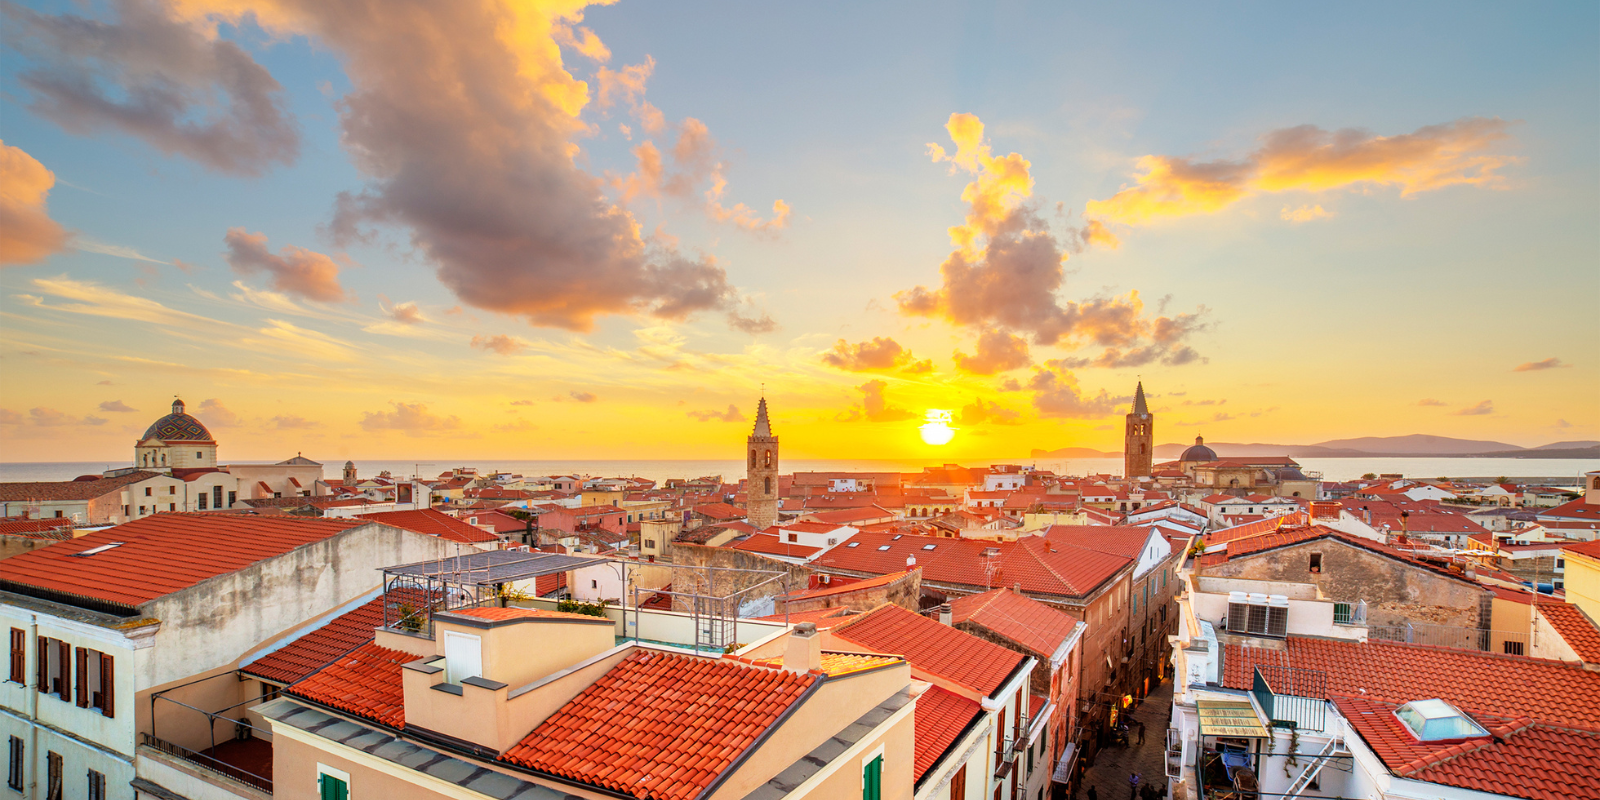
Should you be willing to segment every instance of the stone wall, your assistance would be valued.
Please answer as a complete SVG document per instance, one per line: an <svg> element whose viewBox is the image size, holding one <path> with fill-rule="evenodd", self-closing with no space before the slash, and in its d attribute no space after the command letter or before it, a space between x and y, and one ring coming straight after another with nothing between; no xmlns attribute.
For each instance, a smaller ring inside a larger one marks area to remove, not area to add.
<svg viewBox="0 0 1600 800"><path fill-rule="evenodd" d="M876 585L861 589L852 589L853 584L844 585L839 592L819 597L793 600L787 603L787 613L794 614L826 608L846 608L857 611L868 611L886 603L891 603L914 612L918 611L921 591L921 569L910 571L901 577L886 584ZM784 604L779 604L778 613L784 612Z"/></svg>
<svg viewBox="0 0 1600 800"><path fill-rule="evenodd" d="M1366 600L1370 626L1395 626L1410 622L1470 628L1491 628L1488 606L1482 599L1490 591L1465 577L1455 578L1330 537L1248 555L1203 570L1208 575L1317 584L1329 600L1353 603ZM1320 554L1321 572L1311 572L1311 555Z"/></svg>
<svg viewBox="0 0 1600 800"><path fill-rule="evenodd" d="M690 570L683 567L713 567L788 573L787 592L805 588L813 571L807 567L788 563L757 554L734 549L675 542L668 546L667 557L677 569L673 570L673 592L691 592L714 596L726 596L776 576L745 572L731 572L713 571L708 579L705 570ZM785 583L780 579L740 597L741 603L786 593ZM689 598L673 596L673 611L690 611Z"/></svg>

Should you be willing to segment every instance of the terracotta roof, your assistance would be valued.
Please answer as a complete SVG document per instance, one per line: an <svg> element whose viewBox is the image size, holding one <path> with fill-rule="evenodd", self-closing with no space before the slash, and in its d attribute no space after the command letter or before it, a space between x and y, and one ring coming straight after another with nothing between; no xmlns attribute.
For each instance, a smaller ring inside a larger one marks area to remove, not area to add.
<svg viewBox="0 0 1600 800"><path fill-rule="evenodd" d="M369 523L358 519L317 518L194 513L162 513L7 558L0 587L25 593L29 586L132 607L302 547ZM111 545L116 545L90 555L78 554Z"/></svg>
<svg viewBox="0 0 1600 800"><path fill-rule="evenodd" d="M375 598L346 613L329 620L324 624L242 667L241 672L283 684L293 684L361 644L373 640L375 628L384 624L384 595L380 594Z"/></svg>
<svg viewBox="0 0 1600 800"><path fill-rule="evenodd" d="M1057 545L1070 545L1132 559L1139 557L1153 530L1150 526L1076 526L1052 525L1044 530L1043 535L1051 542Z"/></svg>
<svg viewBox="0 0 1600 800"><path fill-rule="evenodd" d="M789 601L829 596L847 593L858 590L875 588L888 585L907 576L910 570L898 573L891 573L867 579L841 582L833 584L822 585L815 588L800 591L784 596Z"/></svg>
<svg viewBox="0 0 1600 800"><path fill-rule="evenodd" d="M638 649L534 729L501 757L505 762L636 797L682 800L698 797L817 684L819 676L746 666L731 660L685 656Z"/></svg>
<svg viewBox="0 0 1600 800"><path fill-rule="evenodd" d="M163 476L153 472L133 472L118 476L94 480L47 482L20 482L0 483L0 501L12 502L33 500L58 502L94 499L121 489L126 486L144 480Z"/></svg>
<svg viewBox="0 0 1600 800"><path fill-rule="evenodd" d="M291 694L395 728L404 728L404 696L401 665L418 659L413 654L368 643L285 690Z"/></svg>
<svg viewBox="0 0 1600 800"><path fill-rule="evenodd" d="M914 670L943 677L991 697L1026 659L1023 655L896 606L886 604L833 628L833 635L862 646L874 652L901 655L911 662Z"/></svg>
<svg viewBox="0 0 1600 800"><path fill-rule="evenodd" d="M1595 540L1574 544L1564 545L1563 550L1569 553L1575 553L1592 558L1600 559L1600 540Z"/></svg>
<svg viewBox="0 0 1600 800"><path fill-rule="evenodd" d="M745 510L725 503L711 503L694 506L693 512L713 519L724 520L732 520L741 519L747 516Z"/></svg>
<svg viewBox="0 0 1600 800"><path fill-rule="evenodd" d="M1513 718L1462 708L1492 735L1444 743L1418 741L1393 713L1400 704L1350 696L1332 698L1341 713L1391 772L1406 778L1489 793L1535 800L1566 800L1579 797L1600 797L1600 731L1550 726L1525 717Z"/></svg>
<svg viewBox="0 0 1600 800"><path fill-rule="evenodd" d="M38 519L28 519L0 522L0 535L14 536L22 538L45 540L64 540L73 538L75 525L71 519L63 518L42 518Z"/></svg>
<svg viewBox="0 0 1600 800"><path fill-rule="evenodd" d="M1582 609L1570 603L1559 603L1540 601L1537 605L1537 610L1556 631L1566 643L1579 657L1584 663L1600 663L1600 633L1595 624Z"/></svg>
<svg viewBox="0 0 1600 800"><path fill-rule="evenodd" d="M1026 537L1015 542L991 542L863 530L819 556L812 564L818 568L873 574L905 571L908 557L915 557L915 565L923 568L923 581L981 587L1021 583L1023 591L1070 597L1086 597L1132 562L1126 557L1092 550L1072 544L1052 542L1041 536ZM995 550L996 573L985 572L986 551Z"/></svg>
<svg viewBox="0 0 1600 800"><path fill-rule="evenodd" d="M980 703L936 686L931 686L918 697L914 713L914 781L920 781L926 772L937 764L962 733L982 711Z"/></svg>
<svg viewBox="0 0 1600 800"><path fill-rule="evenodd" d="M359 518L463 543L484 543L500 541L500 537L442 512L431 509L381 512L359 515Z"/></svg>
<svg viewBox="0 0 1600 800"><path fill-rule="evenodd" d="M848 524L871 519L879 519L885 517L894 517L894 513L879 507L873 506L872 507L845 509L815 513L806 515L818 523Z"/></svg>
<svg viewBox="0 0 1600 800"><path fill-rule="evenodd" d="M1210 531L1205 536L1205 540L1208 545L1234 541L1272 532L1284 527L1296 528L1306 525L1309 521L1308 515L1299 511L1275 517L1269 517L1241 525Z"/></svg>
<svg viewBox="0 0 1600 800"><path fill-rule="evenodd" d="M802 622L810 622L816 625L819 630L826 630L848 621L849 618L859 613L843 607L832 607L799 612L792 612L786 615L782 613L754 618L759 621L798 624Z"/></svg>
<svg viewBox="0 0 1600 800"><path fill-rule="evenodd" d="M755 533L745 539L724 545L732 549L763 554L799 558L809 558L823 550L819 547L812 547L783 541L777 536L765 533Z"/></svg>
<svg viewBox="0 0 1600 800"><path fill-rule="evenodd" d="M1255 662L1325 671L1329 694L1342 694L1398 703L1438 697L1468 712L1492 708L1493 712L1529 717L1551 724L1600 729L1600 673L1556 661L1456 649L1371 641L1364 643L1290 637L1283 652L1227 644L1224 654L1223 684L1229 688L1250 689Z"/></svg>
<svg viewBox="0 0 1600 800"><path fill-rule="evenodd" d="M1590 503L1584 498L1579 498L1556 507L1539 511L1537 516L1541 519L1550 518L1578 519L1587 521L1600 520L1600 504Z"/></svg>
<svg viewBox="0 0 1600 800"><path fill-rule="evenodd" d="M952 621L957 624L969 622L989 630L1024 647L1048 660L1082 623L1068 615L1008 589L996 589L982 594L951 599Z"/></svg>
<svg viewBox="0 0 1600 800"><path fill-rule="evenodd" d="M466 616L496 622L500 622L523 619L539 619L572 620L584 622L602 622L613 625L609 619L574 613L532 608L512 607L478 606L469 608L453 609L443 614Z"/></svg>
<svg viewBox="0 0 1600 800"><path fill-rule="evenodd" d="M1207 553L1196 563L1202 568L1218 563L1234 560L1266 550L1295 545L1323 538L1335 539L1345 544L1380 554L1441 575L1477 585L1475 581L1445 567L1422 560L1398 549L1366 538L1318 525L1311 525L1306 527L1284 528L1268 533L1227 542L1225 553Z"/></svg>

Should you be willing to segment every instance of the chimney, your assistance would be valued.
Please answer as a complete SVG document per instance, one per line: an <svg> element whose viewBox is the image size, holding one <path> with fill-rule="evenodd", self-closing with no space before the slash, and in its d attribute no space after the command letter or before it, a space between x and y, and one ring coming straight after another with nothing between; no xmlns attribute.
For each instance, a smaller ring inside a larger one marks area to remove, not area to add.
<svg viewBox="0 0 1600 800"><path fill-rule="evenodd" d="M821 670L821 638L814 623L805 622L797 625L789 636L783 664L783 670L803 674L813 670Z"/></svg>
<svg viewBox="0 0 1600 800"><path fill-rule="evenodd" d="M947 602L938 606L938 620L942 625L949 626L953 626L953 613L951 605Z"/></svg>

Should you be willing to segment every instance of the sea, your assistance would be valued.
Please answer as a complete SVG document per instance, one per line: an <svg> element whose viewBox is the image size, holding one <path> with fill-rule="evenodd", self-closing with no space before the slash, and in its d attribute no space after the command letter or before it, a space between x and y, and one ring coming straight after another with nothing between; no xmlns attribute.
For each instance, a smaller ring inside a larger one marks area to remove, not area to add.
<svg viewBox="0 0 1600 800"><path fill-rule="evenodd" d="M1582 473L1600 468L1600 459L1462 458L1450 457L1412 458L1389 457L1309 458L1296 459L1306 473L1321 473L1322 480L1343 481L1361 477L1364 473L1395 474L1416 478L1492 479L1503 477L1523 483L1549 483L1557 485L1579 485ZM364 478L386 470L398 477L415 475L434 476L456 467L476 467L480 473L502 471L526 475L574 474L603 477L639 477L663 483L666 479L720 476L730 483L744 476L743 460L558 460L434 459L430 461L356 460L358 471ZM0 462L0 482L57 481L132 466L131 462ZM784 459L781 471L920 472L925 467L942 465L941 460L832 459ZM962 465L1023 464L1065 475L1120 474L1123 466L1121 458L1061 459L973 458L958 460ZM324 459L326 477L338 477L345 459ZM305 456L316 460L315 452Z"/></svg>

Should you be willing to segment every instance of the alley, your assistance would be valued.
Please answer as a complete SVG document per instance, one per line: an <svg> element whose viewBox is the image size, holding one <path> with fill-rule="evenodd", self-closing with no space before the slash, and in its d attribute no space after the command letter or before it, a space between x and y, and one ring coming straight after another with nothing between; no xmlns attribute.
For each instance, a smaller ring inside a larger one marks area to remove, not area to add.
<svg viewBox="0 0 1600 800"><path fill-rule="evenodd" d="M1164 768L1164 738L1171 710L1172 684L1170 679L1158 685L1128 718L1134 732L1127 747L1114 745L1104 748L1097 754L1094 766L1085 770L1083 787L1078 794L1078 798L1087 798L1087 787L1096 786L1098 800L1128 800L1133 793L1129 780L1130 773L1139 773L1142 785L1148 782L1164 792L1166 787ZM1147 734L1142 745L1137 742L1137 726L1132 726L1133 721L1143 722Z"/></svg>

